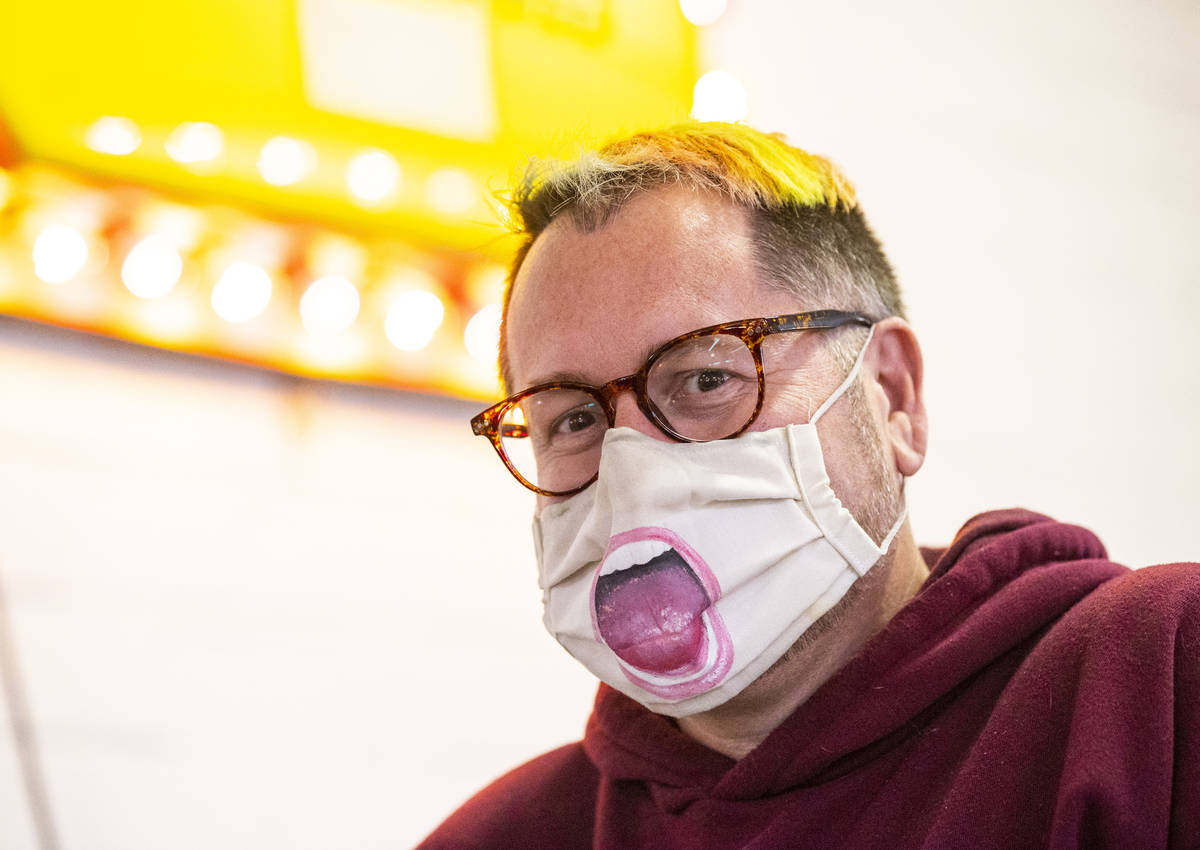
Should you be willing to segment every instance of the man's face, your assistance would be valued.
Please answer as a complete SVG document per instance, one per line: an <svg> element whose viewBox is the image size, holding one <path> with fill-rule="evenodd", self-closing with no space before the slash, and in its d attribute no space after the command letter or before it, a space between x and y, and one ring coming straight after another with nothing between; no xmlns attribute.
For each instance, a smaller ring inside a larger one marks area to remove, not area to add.
<svg viewBox="0 0 1200 850"><path fill-rule="evenodd" d="M641 193L607 224L592 233L582 233L566 217L556 220L534 243L517 277L508 314L507 346L512 391L552 380L571 380L597 385L636 371L657 346L676 335L720 322L843 306L800 303L795 295L768 286L756 268L748 216L740 207L711 194L673 187ZM845 377L828 347L832 332L820 331L771 337L763 350L768 385L763 410L751 428L758 430L805 422ZM873 514L880 482L877 467L862 462L864 448L876 457L879 444L863 447L865 429L851 415L849 403L834 404L818 425L834 490L855 515ZM669 440L639 410L631 393L624 393L617 401L616 425L633 428L656 439Z"/></svg>
<svg viewBox="0 0 1200 850"><path fill-rule="evenodd" d="M548 381L577 381L598 386L636 371L660 344L680 334L712 324L847 305L801 302L798 297L769 286L757 270L748 214L726 200L706 193L673 187L638 194L610 223L591 233L580 232L567 218L557 220L535 241L515 281L507 327L508 378L514 391ZM920 354L914 338L901 319L889 319L877 326L857 384L824 414L817 426L829 479L840 499L878 543L900 514L899 470L910 476L919 468L924 449L924 416L920 401ZM723 706L679 721L690 735L728 754L746 752L745 741L725 747L719 728L743 729L747 718L772 717L768 729L844 664L912 595L926 571L910 538L904 533L886 556L757 680ZM751 429L763 430L806 421L843 381L848 367L835 358L829 342L839 330L769 336L762 348L767 389L762 410ZM642 415L631 393L621 393L616 403L616 423L659 440L670 440ZM907 545L905 559L895 557Z"/></svg>

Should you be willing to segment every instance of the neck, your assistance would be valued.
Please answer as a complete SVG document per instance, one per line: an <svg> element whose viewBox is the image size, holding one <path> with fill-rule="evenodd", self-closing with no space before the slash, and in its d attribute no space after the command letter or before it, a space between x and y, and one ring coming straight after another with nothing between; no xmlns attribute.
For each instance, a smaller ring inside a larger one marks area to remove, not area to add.
<svg viewBox="0 0 1200 850"><path fill-rule="evenodd" d="M914 596L929 573L906 523L896 538L890 552L851 588L850 592L798 640L771 668L730 701L709 711L680 718L679 729L700 743L737 761L749 753L853 657Z"/></svg>

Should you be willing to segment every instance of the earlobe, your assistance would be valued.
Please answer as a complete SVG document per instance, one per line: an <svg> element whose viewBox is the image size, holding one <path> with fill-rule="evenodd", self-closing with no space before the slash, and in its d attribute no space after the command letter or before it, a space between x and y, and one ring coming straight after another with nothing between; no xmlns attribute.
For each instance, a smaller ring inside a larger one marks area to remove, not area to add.
<svg viewBox="0 0 1200 850"><path fill-rule="evenodd" d="M872 342L875 348L874 375L879 390L877 402L885 440L890 447L897 471L907 477L916 473L923 464L927 446L928 424L923 399L923 362L919 344L911 327L900 317L891 317L876 324Z"/></svg>

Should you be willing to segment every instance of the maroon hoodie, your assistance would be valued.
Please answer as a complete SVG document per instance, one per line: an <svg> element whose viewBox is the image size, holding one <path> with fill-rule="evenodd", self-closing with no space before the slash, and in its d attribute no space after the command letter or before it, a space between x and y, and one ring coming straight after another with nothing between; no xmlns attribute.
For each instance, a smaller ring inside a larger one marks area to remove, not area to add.
<svg viewBox="0 0 1200 850"><path fill-rule="evenodd" d="M947 848L1200 848L1200 567L1180 564L1131 571L1107 560L1101 543L1089 531L1022 510L984 514L968 522L947 550L926 552L934 567L922 590L846 665L751 753L736 762L684 736L673 723L602 684L583 741L545 754L501 778L472 798L419 847L434 848Z"/></svg>

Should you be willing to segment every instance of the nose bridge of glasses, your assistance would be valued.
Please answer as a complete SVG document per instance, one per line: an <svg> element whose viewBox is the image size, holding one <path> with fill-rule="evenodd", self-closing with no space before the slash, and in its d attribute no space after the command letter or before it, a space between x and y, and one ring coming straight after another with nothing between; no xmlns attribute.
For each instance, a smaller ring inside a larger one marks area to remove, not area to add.
<svg viewBox="0 0 1200 850"><path fill-rule="evenodd" d="M611 381L598 388L599 393L602 397L611 422L615 421L618 395L623 392L633 392L638 398L640 408L641 402L637 374L631 374Z"/></svg>
<svg viewBox="0 0 1200 850"><path fill-rule="evenodd" d="M644 375L638 373L613 380L598 389L605 401L611 427L628 427L658 439L668 440L675 439L664 427L664 422L648 397L644 383ZM621 405L619 395L625 392L633 393L633 397Z"/></svg>

